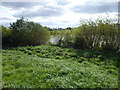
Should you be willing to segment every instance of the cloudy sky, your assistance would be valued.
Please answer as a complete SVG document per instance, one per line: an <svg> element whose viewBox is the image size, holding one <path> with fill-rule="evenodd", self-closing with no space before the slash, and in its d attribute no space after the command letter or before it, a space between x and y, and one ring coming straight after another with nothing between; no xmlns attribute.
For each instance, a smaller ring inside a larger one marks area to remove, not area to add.
<svg viewBox="0 0 120 90"><path fill-rule="evenodd" d="M109 15L109 18L117 18L118 10L118 0L25 0L8 0L1 0L0 3L0 25L9 26L9 25L11 22L15 22L18 19L22 17L31 21L33 21L41 24L44 26L45 26L49 27L54 28L52 27L57 28L75 27L79 25L81 19L82 20L86 20L91 18L94 19L102 17L108 17ZM106 14L107 13L109 14Z"/></svg>

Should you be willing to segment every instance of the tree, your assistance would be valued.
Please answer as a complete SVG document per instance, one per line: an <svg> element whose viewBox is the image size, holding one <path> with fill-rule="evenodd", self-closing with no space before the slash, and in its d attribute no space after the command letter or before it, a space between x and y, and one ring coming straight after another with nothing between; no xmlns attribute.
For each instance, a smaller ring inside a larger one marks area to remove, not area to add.
<svg viewBox="0 0 120 90"><path fill-rule="evenodd" d="M48 41L50 37L50 34L47 28L43 27L41 27L43 26L37 23L32 22L27 20L25 21L23 17L20 19L19 19L15 22L11 24L10 23L10 27L13 31L12 33L12 37L13 37L16 44L23 45L35 45L46 44Z"/></svg>

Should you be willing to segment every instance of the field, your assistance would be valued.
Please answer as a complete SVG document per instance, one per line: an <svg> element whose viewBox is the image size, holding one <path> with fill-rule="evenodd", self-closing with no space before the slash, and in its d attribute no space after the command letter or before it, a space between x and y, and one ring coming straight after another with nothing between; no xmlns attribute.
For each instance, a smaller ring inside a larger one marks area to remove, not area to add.
<svg viewBox="0 0 120 90"><path fill-rule="evenodd" d="M118 64L118 60L120 55L119 53L109 52L92 51L86 50L78 50L70 48L61 48L57 46L42 45L40 46L31 46L12 48L4 48L2 51L2 60L3 84L3 88L119 88L118 83L118 70L119 72Z"/></svg>

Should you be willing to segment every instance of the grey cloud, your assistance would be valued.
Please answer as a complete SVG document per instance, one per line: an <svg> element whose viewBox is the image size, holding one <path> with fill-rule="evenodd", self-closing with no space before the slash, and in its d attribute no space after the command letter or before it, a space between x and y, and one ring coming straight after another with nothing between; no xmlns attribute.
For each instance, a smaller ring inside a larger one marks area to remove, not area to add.
<svg viewBox="0 0 120 90"><path fill-rule="evenodd" d="M56 6L58 7L53 6L49 6L48 2L49 4L49 2L42 1L40 2L2 2L2 6L5 7L11 8L15 10L18 10L22 8L25 8L25 11L19 12L13 15L15 17L27 17L31 18L36 17L38 16L39 18L39 16L44 18L45 17L58 16L63 14L64 10L62 7ZM35 11L31 10L33 9L31 8L35 6L42 6L43 8L44 9L39 9Z"/></svg>
<svg viewBox="0 0 120 90"><path fill-rule="evenodd" d="M40 1L42 2L3 2L0 4L4 7L6 7L14 9L26 8L30 8L34 6L47 6L48 2L44 1ZM55 2L59 5L65 5L69 3L68 1L64 1L60 0Z"/></svg>
<svg viewBox="0 0 120 90"><path fill-rule="evenodd" d="M46 6L47 8L47 4L50 2L47 2L43 0L44 1L38 2L1 2L1 5L4 7L6 7L14 9L26 8L30 8L34 6ZM55 2L57 3L57 4L62 6L63 5L69 4L71 2L60 0Z"/></svg>
<svg viewBox="0 0 120 90"><path fill-rule="evenodd" d="M118 14L120 17L120 0L118 3Z"/></svg>
<svg viewBox="0 0 120 90"><path fill-rule="evenodd" d="M74 12L79 13L85 13L92 14L99 13L112 12L117 12L118 10L118 3L116 2L105 2L107 3L103 2L104 3L100 2L96 3L92 2L94 3L87 3L83 5L76 6L72 8L71 8Z"/></svg>
<svg viewBox="0 0 120 90"><path fill-rule="evenodd" d="M2 25L8 27L10 26L10 22L3 22L5 23L0 23L0 25Z"/></svg>
<svg viewBox="0 0 120 90"><path fill-rule="evenodd" d="M45 2L2 2L2 6L4 7L8 7L14 9L26 8L30 8L37 5L39 6L40 5L45 5Z"/></svg>
<svg viewBox="0 0 120 90"><path fill-rule="evenodd" d="M54 7L48 6L46 7L42 8L44 9L39 9L35 11L27 10L20 13L17 13L13 15L16 17L27 17L31 18L35 17L39 17L39 16L44 18L45 17L49 17L62 15L64 11L63 9L59 7Z"/></svg>
<svg viewBox="0 0 120 90"><path fill-rule="evenodd" d="M3 17L1 18L0 19L1 20L12 20L9 18Z"/></svg>

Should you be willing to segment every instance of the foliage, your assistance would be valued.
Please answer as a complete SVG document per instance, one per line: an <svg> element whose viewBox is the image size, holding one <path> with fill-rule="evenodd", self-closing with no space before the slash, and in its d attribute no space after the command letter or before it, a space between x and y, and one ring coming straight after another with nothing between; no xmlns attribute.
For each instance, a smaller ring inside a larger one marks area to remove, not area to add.
<svg viewBox="0 0 120 90"><path fill-rule="evenodd" d="M57 31L52 31L51 33L52 37L56 38L57 36L57 40L55 41L57 41L57 45L63 47L68 47L69 48L74 47L74 43L76 38L75 35L76 35L76 31L72 30L55 30Z"/></svg>
<svg viewBox="0 0 120 90"><path fill-rule="evenodd" d="M12 32L12 30L3 26L0 26L2 35L1 38L2 36L2 45L9 46L13 43L13 40L11 36Z"/></svg>
<svg viewBox="0 0 120 90"><path fill-rule="evenodd" d="M91 20L85 21L81 21L81 26L74 28L69 27L65 29L56 30L52 30L46 27L41 26L40 24L28 21L29 20L25 21L24 18L22 18L16 21L17 22L12 23L10 27L12 29L8 29L4 27L1 28L5 29L3 31L3 43L17 45L36 45L45 44L49 44L50 41L53 46L54 44L63 47L73 48L80 49L98 50L105 51L119 51L120 49L120 36L119 23L118 25L113 22L112 20L106 19L98 19L95 21Z"/></svg>
<svg viewBox="0 0 120 90"><path fill-rule="evenodd" d="M106 18L107 19L98 19L95 21L91 20L85 21L81 21L81 23L79 27L70 29L71 30L56 30L51 32L52 36L56 38L56 37L58 38L57 43L59 46L68 47L72 47L78 49L84 49L97 50L112 51L116 50L116 51L120 49L120 32L119 27L118 29L119 23L118 25L113 22L113 21Z"/></svg>
<svg viewBox="0 0 120 90"><path fill-rule="evenodd" d="M35 45L46 44L48 41L50 37L50 36L49 32L47 28L41 26L40 24L28 21L25 21L24 18L22 18L20 19L15 22L9 25L12 25L9 27L13 30L12 34L12 38L13 37L16 44L21 45Z"/></svg>
<svg viewBox="0 0 120 90"><path fill-rule="evenodd" d="M35 46L12 48L7 48L2 50L3 58L2 56L3 62L2 60L3 77L2 75L3 81L3 88L118 88L118 72L119 68L116 65L116 59L119 58L117 53L112 52L110 53L104 53L96 51L92 51L84 50L79 51L74 49L62 48L56 46L52 46L42 45L40 46Z"/></svg>
<svg viewBox="0 0 120 90"><path fill-rule="evenodd" d="M103 50L107 50L105 51L112 50L117 50L119 48L120 44L120 30L119 32L117 24L115 24L111 21L107 19L103 20L101 19L97 19L99 20L93 21L91 20L84 23L85 22L80 23L83 25L78 28L79 29L79 33L78 33L76 42L74 43L78 46L75 47L83 47L88 49ZM82 46L81 44L82 42Z"/></svg>
<svg viewBox="0 0 120 90"><path fill-rule="evenodd" d="M59 30L52 30L46 27L41 26L40 24L28 21L26 21L22 18L11 24L10 29L7 28L2 26L0 28L2 27L2 34L3 44L20 45L27 45L24 47L10 48L6 48L4 47L2 51L2 55L3 62L2 60L3 78L3 88L120 88L118 85L119 65L120 52L116 52L115 50L119 49L120 45L120 31L118 30L118 26L108 19L104 20L91 21L91 20L86 22L82 21L81 26L80 26L76 28L72 28L68 27L65 31L60 28ZM49 40L50 36L56 40L58 46L50 46L46 45L36 46L30 46L32 45L47 44ZM69 47L67 48L61 48L63 47Z"/></svg>

